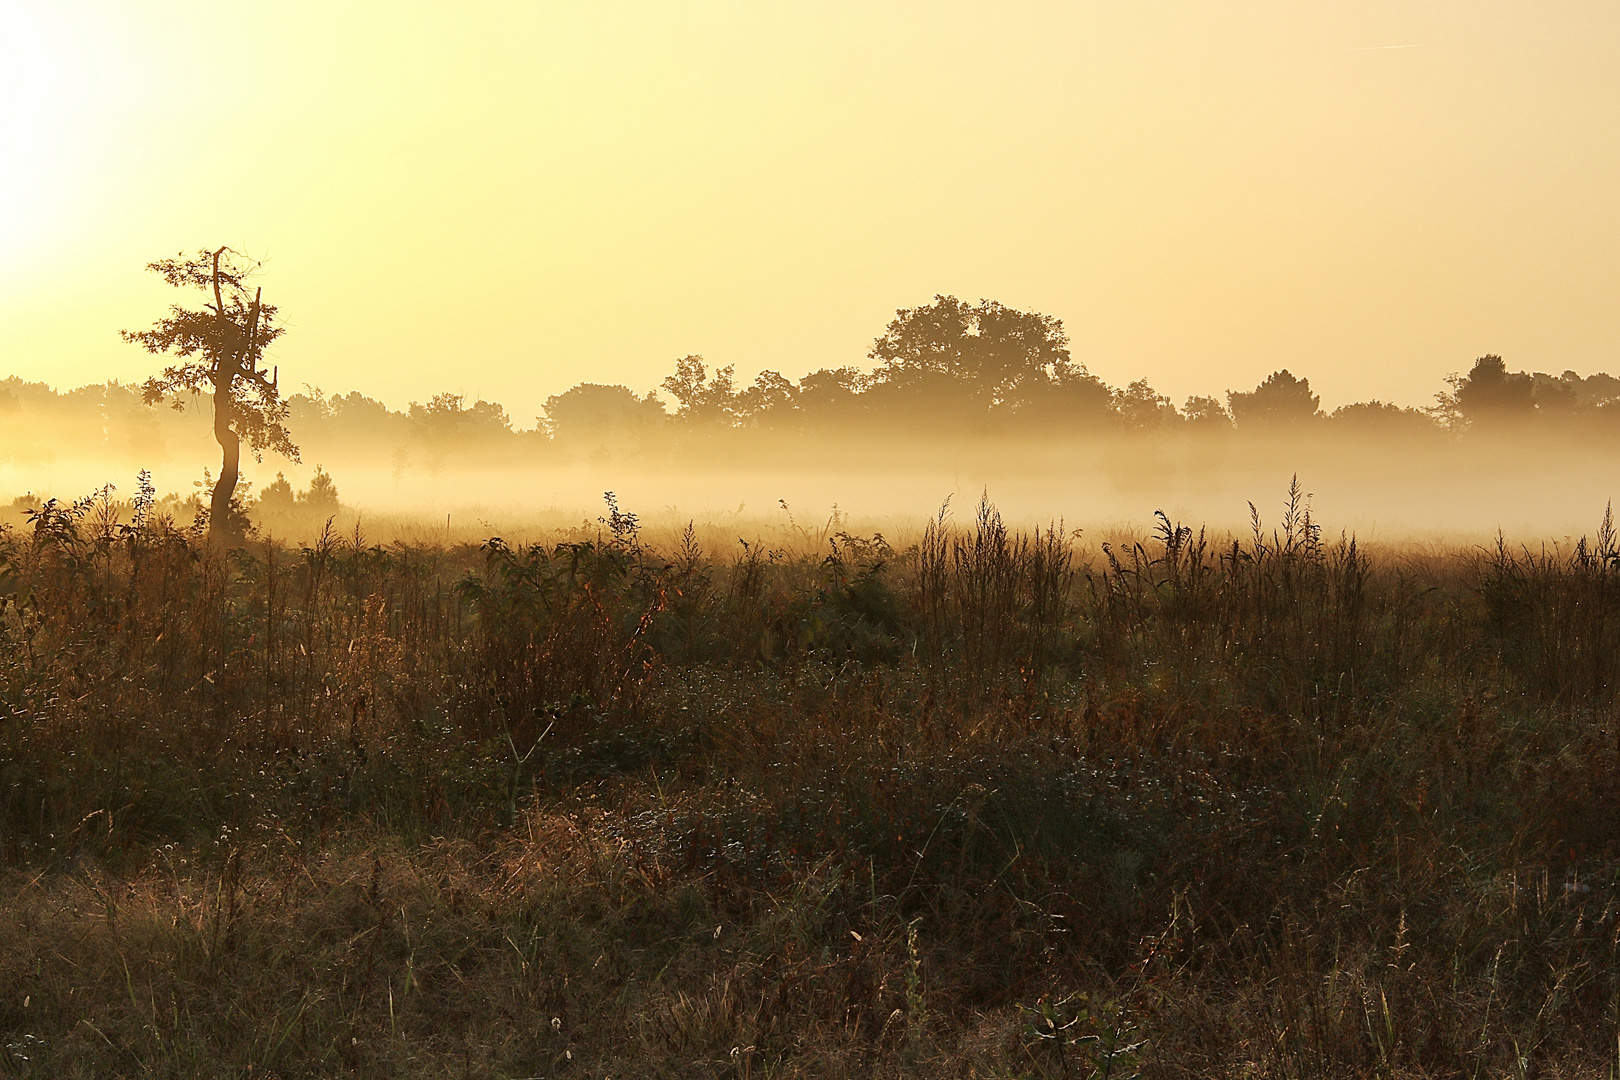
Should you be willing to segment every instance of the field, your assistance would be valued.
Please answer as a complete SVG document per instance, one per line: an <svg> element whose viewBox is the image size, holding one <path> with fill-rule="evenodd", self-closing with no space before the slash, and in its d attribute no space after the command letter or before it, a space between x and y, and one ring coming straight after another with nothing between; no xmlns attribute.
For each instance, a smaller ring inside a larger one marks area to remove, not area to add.
<svg viewBox="0 0 1620 1080"><path fill-rule="evenodd" d="M1592 538L1543 546L1365 548L1321 529L1296 488L1280 521L1217 537L1159 518L1135 541L1086 544L1065 529L1014 530L986 503L922 523L904 543L830 527L748 545L695 530L653 542L628 513L537 544L369 544L361 533L221 552L147 508L94 500L49 507L0 542L0 1076L1037 1077L1614 1076L1620 1027L1620 730L1620 540L1607 517Z"/></svg>

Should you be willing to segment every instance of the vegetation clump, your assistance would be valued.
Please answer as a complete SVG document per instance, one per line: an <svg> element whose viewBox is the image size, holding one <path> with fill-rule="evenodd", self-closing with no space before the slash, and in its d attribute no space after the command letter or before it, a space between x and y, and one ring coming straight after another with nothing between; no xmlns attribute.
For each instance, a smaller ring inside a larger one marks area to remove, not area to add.
<svg viewBox="0 0 1620 1080"><path fill-rule="evenodd" d="M694 528L662 549L614 501L597 528L541 544L367 545L359 533L290 548L265 540L229 551L164 513L146 488L131 507L98 497L34 508L27 527L0 532L0 1067L3 1075L211 1075L1242 1076L1606 1075L1616 1066L1620 752L1614 720L1620 656L1620 542L1608 517L1592 539L1536 550L1374 550L1325 536L1296 484L1277 524L1217 538L1159 515L1150 534L1090 547L1061 525L1021 532L985 501L962 523L943 511L910 543L831 528L814 546L703 551Z"/></svg>

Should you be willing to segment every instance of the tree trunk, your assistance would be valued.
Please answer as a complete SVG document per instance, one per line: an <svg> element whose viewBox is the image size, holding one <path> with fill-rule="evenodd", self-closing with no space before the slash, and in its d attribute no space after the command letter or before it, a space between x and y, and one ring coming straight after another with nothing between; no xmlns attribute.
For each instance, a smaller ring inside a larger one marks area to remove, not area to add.
<svg viewBox="0 0 1620 1080"><path fill-rule="evenodd" d="M212 492L209 519L209 538L212 543L226 543L239 538L231 513L231 504L240 475L240 437L232 425L234 418L234 383L240 364L242 347L240 330L226 315L220 282L219 260L226 248L222 247L213 252L212 265L216 315L221 331L214 363L214 434L223 451L221 472Z"/></svg>
<svg viewBox="0 0 1620 1080"><path fill-rule="evenodd" d="M231 516L231 502L240 477L240 438L231 426L229 390L216 389L214 431L223 453L221 471L212 492L209 517L209 537L211 541L222 542L237 539L235 524Z"/></svg>

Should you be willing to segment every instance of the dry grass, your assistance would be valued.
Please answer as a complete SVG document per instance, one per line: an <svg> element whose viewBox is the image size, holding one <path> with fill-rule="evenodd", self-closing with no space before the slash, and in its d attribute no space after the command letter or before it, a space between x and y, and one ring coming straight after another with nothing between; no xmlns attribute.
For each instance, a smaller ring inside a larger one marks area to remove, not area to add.
<svg viewBox="0 0 1620 1080"><path fill-rule="evenodd" d="M655 551L622 515L597 536L543 546L379 547L332 535L296 551L265 543L222 557L159 521L121 522L110 505L60 508L0 540L0 855L0 1075L910 1076L1612 1076L1620 1030L1620 791L1613 686L1620 602L1612 528L1565 551L1372 552L1324 537L1296 492L1278 528L1218 542L1164 519L1144 542L1076 553L1061 527L1021 536L985 504L965 529L936 519L907 550L832 530L817 556L750 547L716 558L691 534Z"/></svg>

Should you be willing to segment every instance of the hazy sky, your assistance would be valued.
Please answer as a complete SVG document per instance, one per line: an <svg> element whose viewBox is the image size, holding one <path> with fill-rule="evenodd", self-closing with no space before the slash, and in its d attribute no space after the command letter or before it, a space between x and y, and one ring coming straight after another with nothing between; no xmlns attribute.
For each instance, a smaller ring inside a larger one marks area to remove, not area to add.
<svg viewBox="0 0 1620 1080"><path fill-rule="evenodd" d="M499 400L527 427L547 396L582 380L651 388L688 352L751 375L858 363L893 312L946 291L1062 317L1079 359L1112 383L1145 376L1174 398L1249 388L1278 366L1309 377L1328 405L1372 397L1426 405L1446 373L1491 350L1526 369L1620 372L1620 6L1609 2L1321 2L737 2L200 3L188 0L0 0L0 372L66 384L142 377L153 365L115 331L148 324L174 295L140 268L151 259L224 242L268 261L263 286L290 326L275 355L285 385L361 390L397 406L445 389Z"/></svg>

